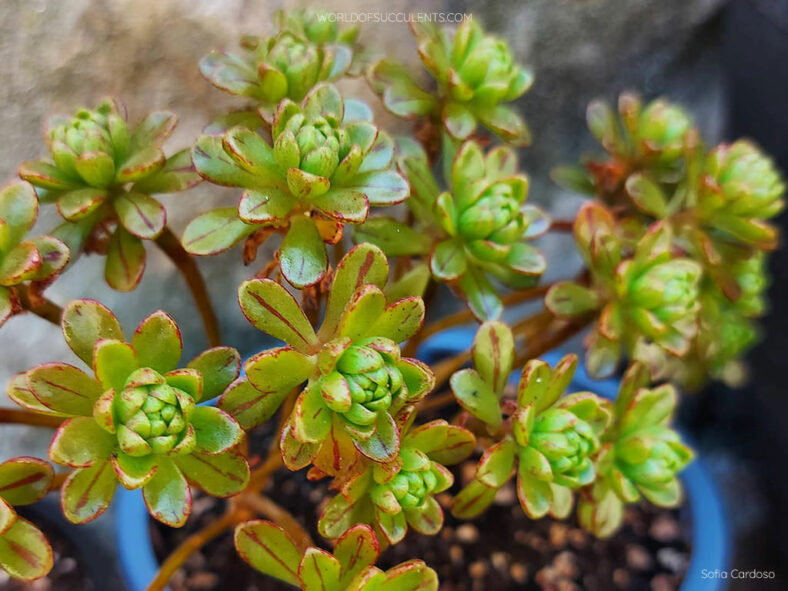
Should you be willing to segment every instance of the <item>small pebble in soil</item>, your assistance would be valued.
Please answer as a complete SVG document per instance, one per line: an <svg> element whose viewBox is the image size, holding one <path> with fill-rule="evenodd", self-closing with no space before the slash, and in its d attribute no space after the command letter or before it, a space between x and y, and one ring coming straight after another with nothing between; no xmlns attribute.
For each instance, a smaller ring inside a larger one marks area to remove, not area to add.
<svg viewBox="0 0 788 591"><path fill-rule="evenodd" d="M515 562L511 566L509 572L511 579L515 582L521 584L525 584L528 579L528 571L527 567L520 563Z"/></svg>
<svg viewBox="0 0 788 591"><path fill-rule="evenodd" d="M468 524L466 523L457 528L455 536L458 541L467 544L475 543L479 538L479 533L477 528L472 524Z"/></svg>
<svg viewBox="0 0 788 591"><path fill-rule="evenodd" d="M615 586L619 589L628 589L631 583L631 579L630 575L628 571L622 568L618 568L613 571L613 582Z"/></svg>
<svg viewBox="0 0 788 591"><path fill-rule="evenodd" d="M651 525L649 529L649 535L656 540L662 542L670 542L679 538L681 534L681 530L677 521L667 514L664 514L657 517Z"/></svg>
<svg viewBox="0 0 788 591"><path fill-rule="evenodd" d="M557 522L551 524L549 532L550 545L555 549L562 549L567 545L569 528L565 523Z"/></svg>
<svg viewBox="0 0 788 591"><path fill-rule="evenodd" d="M647 570L651 568L653 561L651 556L646 549L639 545L631 544L626 547L626 557L627 565L638 570Z"/></svg>
<svg viewBox="0 0 788 591"><path fill-rule="evenodd" d="M487 573L489 569L489 564L483 560L479 560L472 563L468 566L468 573L472 579L482 579Z"/></svg>
<svg viewBox="0 0 788 591"><path fill-rule="evenodd" d="M686 569L686 556L683 554L672 548L663 548L657 551L657 556L658 562L672 572L680 572Z"/></svg>
<svg viewBox="0 0 788 591"><path fill-rule="evenodd" d="M508 553L504 552L493 552L490 556L490 560L493 566L498 570L504 572L507 570L510 561L510 557Z"/></svg>

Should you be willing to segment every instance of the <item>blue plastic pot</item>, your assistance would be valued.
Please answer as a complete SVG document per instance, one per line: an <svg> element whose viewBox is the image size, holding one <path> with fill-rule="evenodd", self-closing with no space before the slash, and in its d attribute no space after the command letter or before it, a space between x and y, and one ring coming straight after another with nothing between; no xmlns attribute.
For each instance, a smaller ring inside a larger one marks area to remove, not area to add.
<svg viewBox="0 0 788 591"><path fill-rule="evenodd" d="M718 572L727 570L730 556L730 530L721 499L714 482L703 465L702 459L698 457L682 472L681 477L688 500L693 523L691 560L680 591L721 591L725 586L725 579L703 577L703 571ZM149 532L149 519L140 491L128 491L119 489L115 502L117 513L117 541L122 570L125 575L129 591L144 591L157 572L159 565L154 554ZM473 330L460 328L447 330L432 337L420 348L419 357L428 363L445 356L458 353L470 347L474 334ZM580 364L572 382L572 389L592 391L609 399L614 399L618 390L618 379L592 380ZM553 351L542 357L552 365L560 359L562 353Z"/></svg>

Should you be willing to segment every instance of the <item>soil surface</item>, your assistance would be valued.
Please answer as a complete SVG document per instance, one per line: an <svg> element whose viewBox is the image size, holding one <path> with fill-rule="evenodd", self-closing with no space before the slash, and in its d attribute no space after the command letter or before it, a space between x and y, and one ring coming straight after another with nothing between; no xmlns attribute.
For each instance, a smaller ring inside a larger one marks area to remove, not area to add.
<svg viewBox="0 0 788 591"><path fill-rule="evenodd" d="M645 504L627 507L624 526L609 540L598 540L578 527L573 518L563 521L546 518L535 522L526 517L519 505L513 486L506 485L486 513L472 521L457 521L446 510L444 528L438 535L429 537L410 532L404 541L384 552L377 563L383 569L413 558L421 558L437 571L441 582L440 591L508 591L512 590L587 591L633 590L668 591L678 589L686 571L690 556L690 517L686 509L664 510ZM257 572L240 559L234 549L232 536L229 532L210 543L190 558L171 580L171 591L207 591L233 589L248 591L280 591L294 588ZM295 515L321 546L331 548L315 531L320 508L334 493L327 491L327 481L308 482L304 472L292 473L280 470L272 480L266 494ZM184 528L172 529L151 520L151 533L157 558L162 561L171 550L191 534L213 521L224 511L225 501L196 493L191 517ZM267 449L268 436L258 431L250 434L251 449ZM473 472L475 463L468 461L455 470L457 481L465 481ZM450 497L445 493L438 499L445 505Z"/></svg>

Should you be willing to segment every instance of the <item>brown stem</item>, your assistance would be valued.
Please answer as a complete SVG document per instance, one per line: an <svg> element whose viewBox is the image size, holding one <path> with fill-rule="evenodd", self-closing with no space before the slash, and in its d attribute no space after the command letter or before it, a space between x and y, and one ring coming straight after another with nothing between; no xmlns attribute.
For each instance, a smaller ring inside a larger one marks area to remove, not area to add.
<svg viewBox="0 0 788 591"><path fill-rule="evenodd" d="M49 491L52 492L60 490L66 480L72 472L71 469L63 472L59 472L55 474L49 488Z"/></svg>
<svg viewBox="0 0 788 591"><path fill-rule="evenodd" d="M0 408L0 423L24 424L28 425L53 428L56 429L64 422L65 418L39 414L25 410L4 408Z"/></svg>
<svg viewBox="0 0 788 591"><path fill-rule="evenodd" d="M60 327L63 311L61 307L43 296L34 294L27 285L19 285L13 288L17 300L22 308Z"/></svg>
<svg viewBox="0 0 788 591"><path fill-rule="evenodd" d="M403 349L403 355L407 357L412 357L416 354L419 345L432 335L448 328L468 323L474 320L474 316L468 308L457 313L442 318L425 326L422 330L409 340ZM542 297L547 293L552 284L545 285L518 291L508 294L501 299L504 306L513 305Z"/></svg>
<svg viewBox="0 0 788 591"><path fill-rule="evenodd" d="M241 502L258 513L274 521L288 533L295 543L298 548L303 552L314 544L310 536L300 523L296 520L294 516L267 496L259 494L247 493L242 498Z"/></svg>
<svg viewBox="0 0 788 591"><path fill-rule="evenodd" d="M183 276L190 290L203 322L207 338L212 347L221 345L221 338L217 320L210 299L205 282L194 259L185 250L178 239L169 227L165 226L160 235L154 241L173 263Z"/></svg>
<svg viewBox="0 0 788 591"><path fill-rule="evenodd" d="M231 509L220 518L186 539L172 552L161 566L155 578L147 587L147 591L162 591L167 585L170 579L188 558L192 554L217 537L229 528L251 516L245 509L235 507Z"/></svg>
<svg viewBox="0 0 788 591"><path fill-rule="evenodd" d="M549 231L568 232L572 232L574 227L574 220L559 220L552 220Z"/></svg>

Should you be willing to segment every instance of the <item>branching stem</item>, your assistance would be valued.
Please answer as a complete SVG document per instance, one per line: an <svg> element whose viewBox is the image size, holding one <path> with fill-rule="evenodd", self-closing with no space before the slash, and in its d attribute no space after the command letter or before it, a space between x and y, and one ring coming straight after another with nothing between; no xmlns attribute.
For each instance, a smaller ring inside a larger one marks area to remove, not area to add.
<svg viewBox="0 0 788 591"><path fill-rule="evenodd" d="M57 326L60 326L63 311L61 307L43 296L37 296L31 293L28 285L17 285L14 289L18 301L22 308L48 321Z"/></svg>

